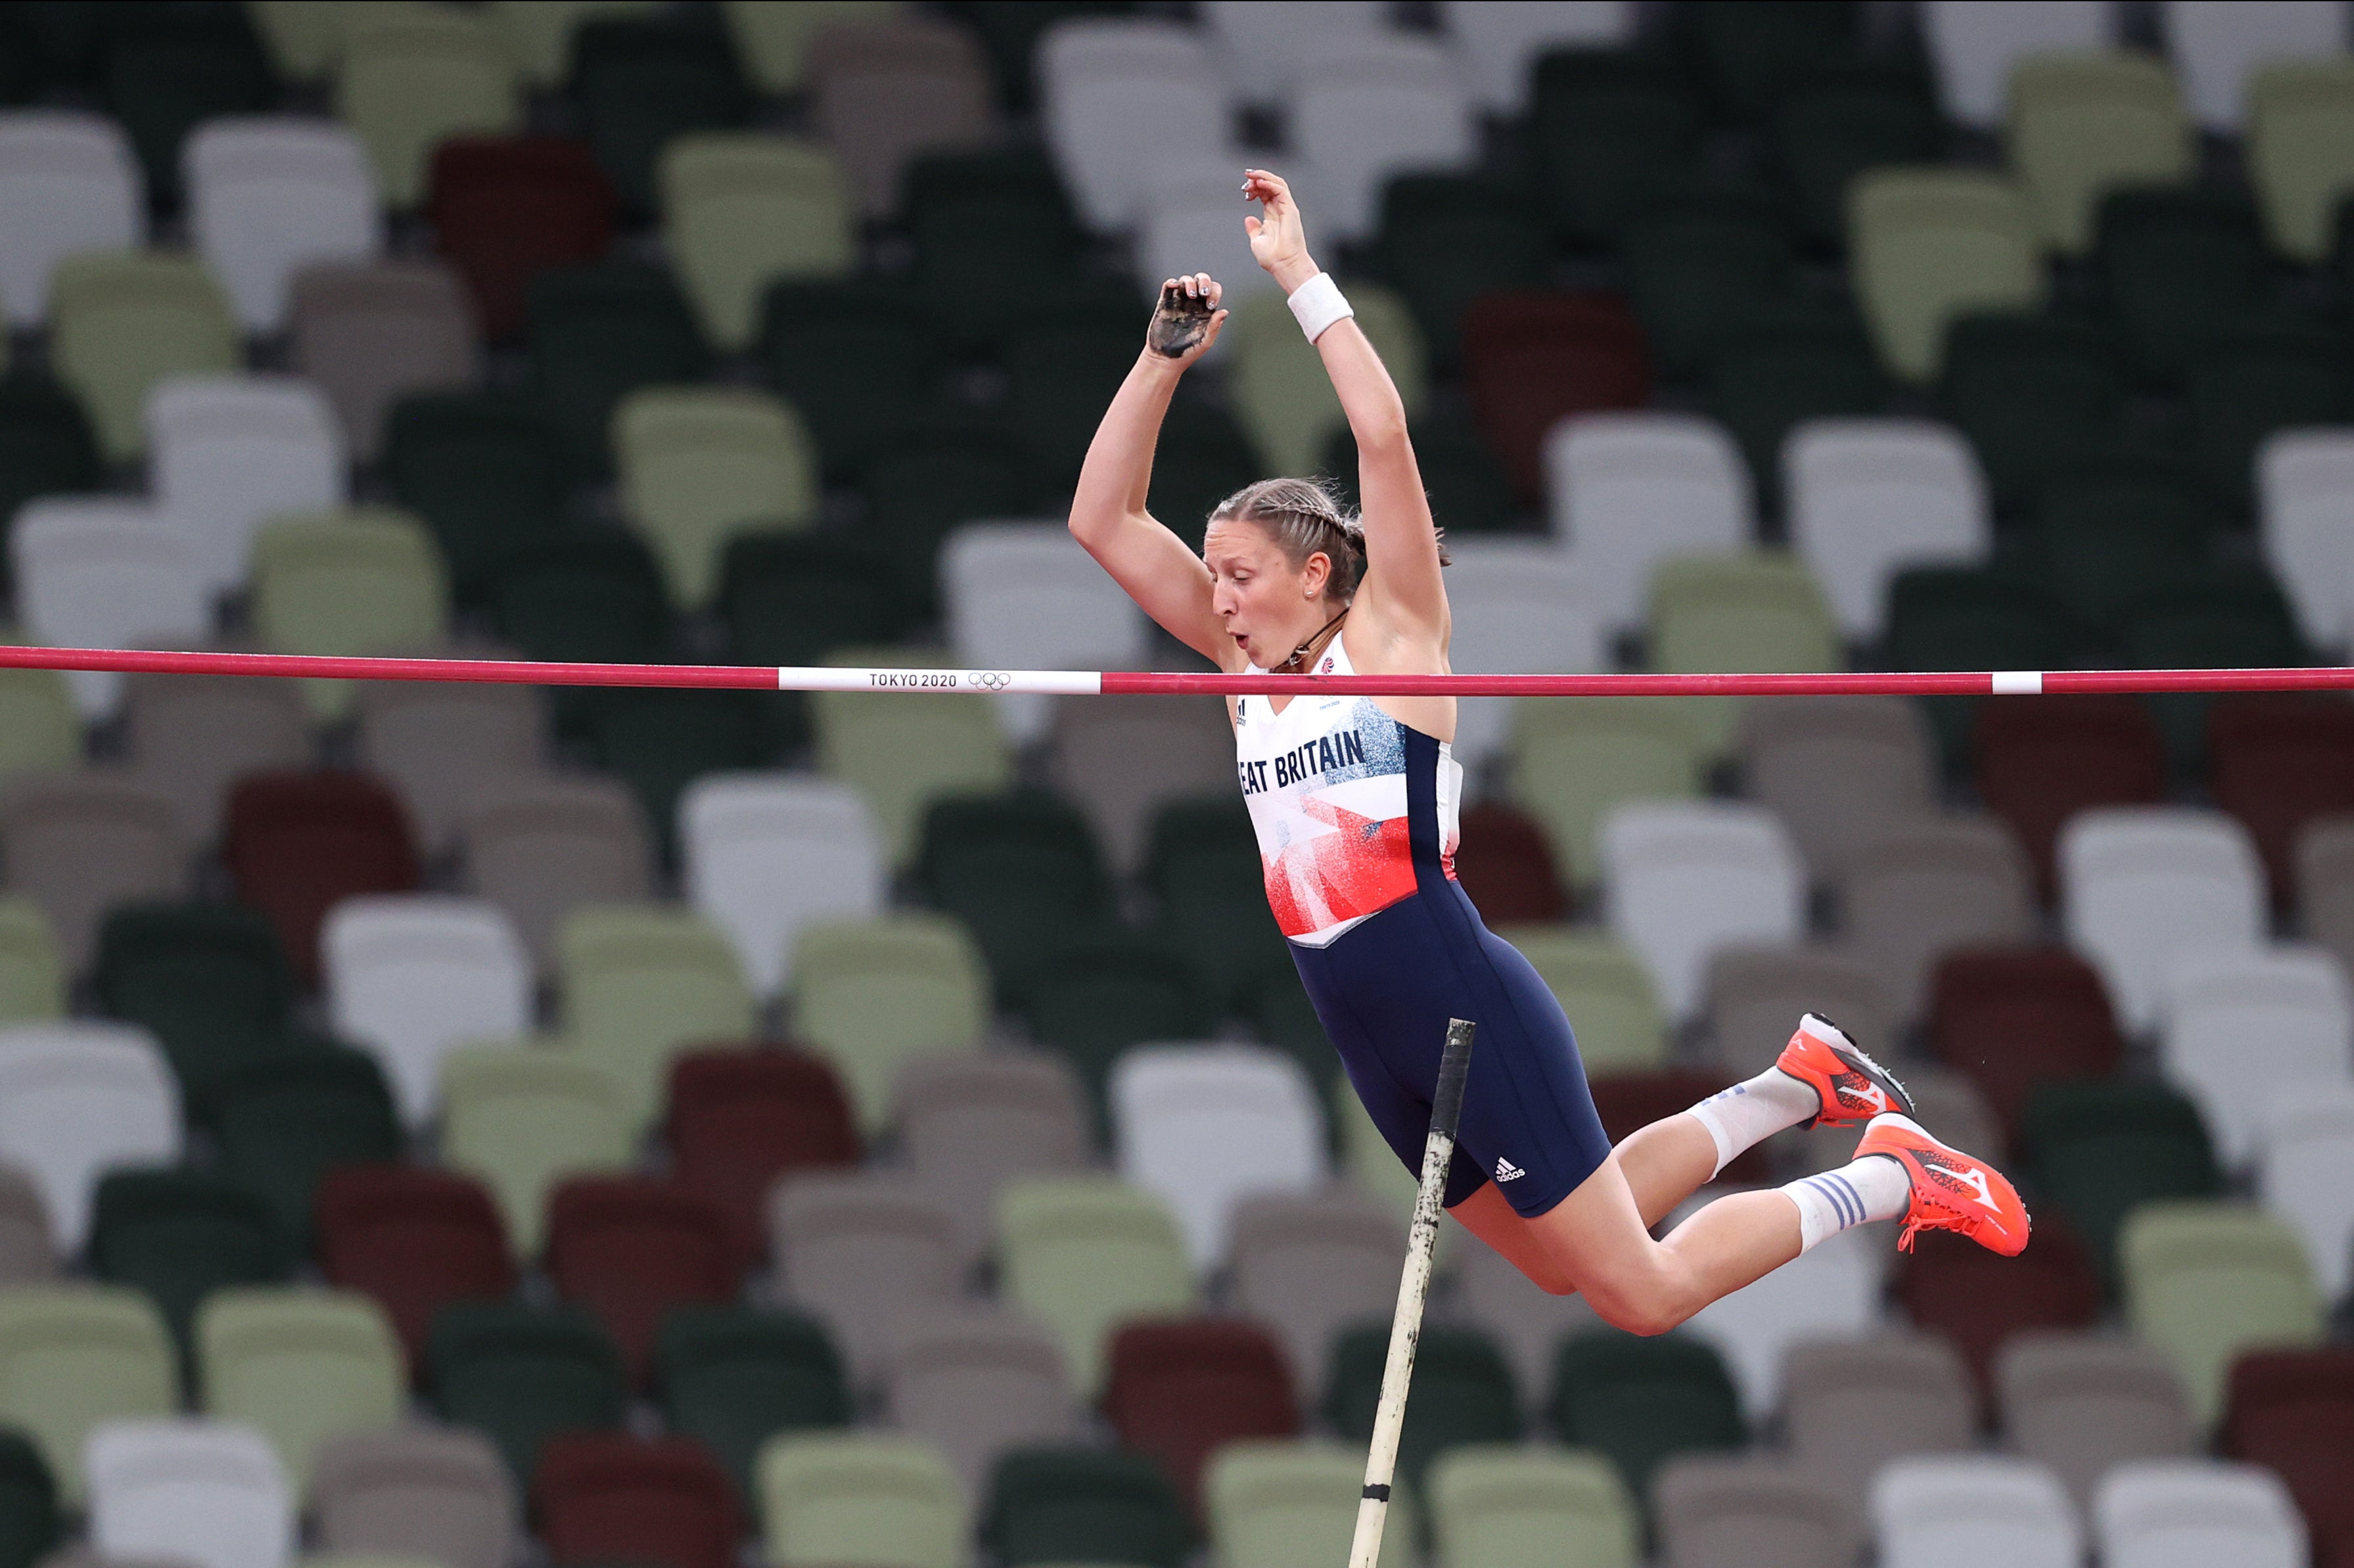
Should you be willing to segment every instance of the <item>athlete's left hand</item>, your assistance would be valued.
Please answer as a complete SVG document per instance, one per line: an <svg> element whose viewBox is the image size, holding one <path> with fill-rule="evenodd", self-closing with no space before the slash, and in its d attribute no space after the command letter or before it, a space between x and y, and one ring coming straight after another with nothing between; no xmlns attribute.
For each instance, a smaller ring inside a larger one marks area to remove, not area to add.
<svg viewBox="0 0 2354 1568"><path fill-rule="evenodd" d="M1246 169L1244 191L1246 199L1262 203L1262 216L1244 217L1245 227L1255 260L1289 294L1312 277L1319 270L1308 251L1300 210L1287 182L1268 170Z"/></svg>

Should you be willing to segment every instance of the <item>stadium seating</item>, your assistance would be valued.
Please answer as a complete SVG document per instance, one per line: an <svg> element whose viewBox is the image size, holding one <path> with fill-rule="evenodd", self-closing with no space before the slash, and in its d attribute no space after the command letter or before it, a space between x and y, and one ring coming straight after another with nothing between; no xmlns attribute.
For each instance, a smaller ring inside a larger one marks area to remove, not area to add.
<svg viewBox="0 0 2354 1568"><path fill-rule="evenodd" d="M1548 1413L1563 1441L1573 1447L1598 1450L1613 1461L1631 1496L1646 1496L1663 1462L1679 1454L1741 1447L1746 1436L1738 1393L1720 1356L1704 1342L1675 1335L1645 1340L1599 1330L1564 1340L1553 1368Z"/></svg>
<svg viewBox="0 0 2354 1568"><path fill-rule="evenodd" d="M2028 191L2047 241L2063 254L2081 255L2091 246L2095 208L2107 192L2128 185L2177 183L2191 173L2194 129L2178 100L2174 81L2163 65L2144 56L2120 52L2051 55L2021 60L2009 75L2003 131L2007 154Z"/></svg>
<svg viewBox="0 0 2354 1568"><path fill-rule="evenodd" d="M440 1136L443 1157L452 1167L479 1178L492 1192L517 1256L536 1257L546 1240L545 1202L560 1180L572 1173L628 1165L639 1124L634 1100L613 1075L575 1051L531 1046L461 1046L442 1057Z"/></svg>
<svg viewBox="0 0 2354 1568"><path fill-rule="evenodd" d="M657 906L588 906L567 916L557 932L557 971L569 1047L612 1075L632 1123L641 1125L650 1118L669 1059L687 1044L739 1040L753 1033L753 1002L733 949L719 932L699 916Z"/></svg>
<svg viewBox="0 0 2354 1568"><path fill-rule="evenodd" d="M0 1390L9 1424L30 1436L58 1485L59 1500L69 1508L82 1508L88 1497L83 1446L90 1433L108 1423L168 1416L178 1404L178 1382L165 1326L155 1306L137 1291L109 1286L60 1284L13 1287L0 1295Z"/></svg>
<svg viewBox="0 0 2354 1568"><path fill-rule="evenodd" d="M2251 1351L2234 1362L2219 1448L2230 1457L2264 1465L2286 1481L2304 1515L2318 1560L2337 1562L2349 1540L2348 1501L2342 1481L2345 1448L2343 1418L2349 1387L2349 1361L2341 1350Z"/></svg>
<svg viewBox="0 0 2354 1568"><path fill-rule="evenodd" d="M306 1496L322 1449L340 1436L390 1426L401 1412L408 1377L389 1319L366 1296L250 1287L217 1292L204 1302L196 1322L197 1376L207 1414L217 1420L247 1424L268 1438L294 1496Z"/></svg>
<svg viewBox="0 0 2354 1568"><path fill-rule="evenodd" d="M1806 1568L1853 1562L1861 1550L1863 1531L1852 1502L1824 1479L1791 1473L1788 1467L1768 1460L1687 1455L1662 1467L1654 1498L1662 1545L1680 1568L1728 1568L1736 1563L1772 1563L1777 1568Z"/></svg>
<svg viewBox="0 0 2354 1568"><path fill-rule="evenodd" d="M1047 1330L1020 1315L999 1310L905 1314L895 1329L884 1388L884 1401L895 1425L931 1443L949 1462L972 1495L981 1491L1001 1457L1020 1449L1059 1445L1075 1439L1080 1419L1058 1345Z"/></svg>
<svg viewBox="0 0 2354 1568"><path fill-rule="evenodd" d="M691 1052L673 1060L668 1075L664 1135L671 1148L673 1175L679 1183L719 1207L732 1227L739 1255L750 1256L762 1246L761 1204L774 1181L785 1171L856 1164L861 1150L857 1129L840 1079L822 1059L796 1052L722 1049Z"/></svg>
<svg viewBox="0 0 2354 1568"><path fill-rule="evenodd" d="M795 994L795 1034L833 1060L851 1092L863 1128L876 1129L885 1123L895 1075L908 1059L976 1044L988 1018L987 980L981 955L960 925L938 915L906 914L874 922L832 923L811 927L796 944L794 968L804 977Z"/></svg>
<svg viewBox="0 0 2354 1568"><path fill-rule="evenodd" d="M285 320L292 280L300 270L315 262L365 260L382 249L379 197L365 149L352 132L339 126L306 126L260 117L209 120L189 137L182 153L196 246L228 289L241 323L249 333L272 331Z"/></svg>
<svg viewBox="0 0 2354 1568"><path fill-rule="evenodd" d="M1795 941L1802 926L1803 879L1790 839L1771 816L1756 809L1707 804L1638 804L1618 807L1606 819L1601 831L1601 853L1610 894L1609 924L1644 963L1671 1019L1690 1017L1699 1007L1703 968L1713 950L1734 944Z"/></svg>
<svg viewBox="0 0 2354 1568"><path fill-rule="evenodd" d="M1309 1192L1322 1181L1325 1138L1313 1086L1299 1065L1280 1053L1257 1046L1166 1045L1136 1047L1119 1058L1110 1083L1111 1131L1123 1180L1165 1199L1176 1214L1196 1268L1206 1268L1226 1254L1233 1205L1256 1192Z"/></svg>
<svg viewBox="0 0 2354 1568"><path fill-rule="evenodd" d="M1204 1475L1203 1510L1207 1534L1221 1559L1237 1568L1270 1568L1344 1552L1352 1534L1362 1485L1362 1467L1348 1448L1322 1438L1288 1441L1241 1441L1227 1445L1214 1455ZM1384 1568L1401 1568L1410 1561L1415 1530L1407 1498L1394 1495L1378 1563Z"/></svg>
<svg viewBox="0 0 2354 1568"><path fill-rule="evenodd" d="M2045 1465L2062 1480L2080 1510L2090 1504L2096 1485L2120 1464L2190 1456L2197 1436L2180 1383L2170 1368L2148 1347L2075 1334L2031 1331L2017 1335L2004 1348L1996 1367L2002 1428L2021 1456Z"/></svg>
<svg viewBox="0 0 2354 1568"><path fill-rule="evenodd" d="M726 1568L736 1562L743 1525L736 1489L704 1446L689 1438L674 1436L647 1440L612 1432L560 1436L546 1444L532 1491L543 1534L557 1562L589 1561L619 1550L694 1568Z"/></svg>
<svg viewBox="0 0 2354 1568"><path fill-rule="evenodd" d="M444 1308L434 1320L426 1360L435 1405L445 1418L478 1429L493 1442L519 1491L530 1484L544 1449L556 1436L585 1429L610 1429L620 1425L626 1399L626 1382L618 1351L593 1319L574 1308L551 1312L524 1307L465 1304Z"/></svg>
<svg viewBox="0 0 2354 1568"><path fill-rule="evenodd" d="M2330 214L2347 175L2330 129L2348 111L2350 86L2342 63L2326 57L2301 60L2274 59L2248 73L2244 79L2248 175L2264 220L2268 239L2276 251L2302 263L2319 260L2328 249Z"/></svg>
<svg viewBox="0 0 2354 1568"><path fill-rule="evenodd" d="M666 1418L674 1432L699 1442L721 1461L731 1479L749 1496L753 1460L761 1445L779 1432L835 1426L845 1423L853 1407L836 1351L818 1324L792 1314L723 1306L673 1308L663 1317L655 1346L655 1371Z"/></svg>
<svg viewBox="0 0 2354 1568"><path fill-rule="evenodd" d="M2238 1563L2291 1564L2306 1560L2306 1531L2289 1493L2278 1477L2261 1467L2196 1459L2170 1459L2121 1465L2103 1480L2090 1510L2104 1562L2120 1565L2158 1564L2189 1554L2221 1551Z"/></svg>
<svg viewBox="0 0 2354 1568"><path fill-rule="evenodd" d="M776 1186L765 1211L772 1276L779 1295L814 1312L827 1324L859 1383L872 1383L884 1362L891 1318L903 1308L951 1307L962 1298L970 1254L946 1203L904 1177L861 1171L801 1173Z"/></svg>
<svg viewBox="0 0 2354 1568"><path fill-rule="evenodd" d="M513 1485L491 1440L473 1430L412 1423L393 1430L344 1436L323 1447L312 1486L318 1545L331 1552L410 1554L459 1568L496 1568L513 1552L519 1511Z"/></svg>
<svg viewBox="0 0 2354 1568"><path fill-rule="evenodd" d="M1692 417L1653 414L1587 415L1548 440L1553 531L1568 544L1572 560L1587 579L1606 629L1614 632L1632 627L1641 617L1652 568L1670 556L1739 549L1750 540L1754 501L1739 454L1718 428Z"/></svg>
<svg viewBox="0 0 2354 1568"><path fill-rule="evenodd" d="M2343 973L2333 959L2317 949L2281 947L2233 958L2185 959L2168 978L2160 1046L2161 1061L2169 1078L2196 1098L2215 1136L2219 1158L2228 1166L2244 1166L2253 1158L2265 1113L2274 1102L2354 1085L2354 1025Z"/></svg>
<svg viewBox="0 0 2354 1568"><path fill-rule="evenodd" d="M111 909L101 930L94 981L106 1012L150 1030L164 1050L185 1097L199 1096L226 1074L255 1063L281 1059L298 1040L291 1029L295 982L267 918L254 910L230 906L133 903Z"/></svg>
<svg viewBox="0 0 2354 1568"><path fill-rule="evenodd" d="M89 1251L91 1271L98 1279L136 1287L155 1302L177 1343L190 1344L196 1308L211 1293L227 1287L271 1284L282 1277L289 1267L291 1251L266 1201L235 1181L190 1171L133 1167L116 1169L101 1179L94 1194Z"/></svg>
<svg viewBox="0 0 2354 1568"><path fill-rule="evenodd" d="M1533 966L1569 1016L1576 1020L1580 1057L1593 1072L1638 1071L1665 1065L1669 1053L1669 1029L1652 980L1632 951L1617 940L1571 929L1506 927L1507 937Z"/></svg>
<svg viewBox="0 0 2354 1568"><path fill-rule="evenodd" d="M2041 305L2045 286L2033 210L2026 195L2000 176L1956 169L1912 167L1870 170L1854 179L1847 196L1850 254L1861 305L1883 365L1903 379L1924 384L1938 376L1948 327L1956 318L1975 312L2032 312Z"/></svg>
<svg viewBox="0 0 2354 1568"><path fill-rule="evenodd" d="M1946 1340L1929 1336L1885 1336L1792 1346L1784 1370L1783 1416L1786 1436L1794 1457L1819 1473L1848 1468L1867 1471L1905 1456L1968 1451L1977 1428L1977 1399L1961 1358Z"/></svg>
<svg viewBox="0 0 2354 1568"><path fill-rule="evenodd" d="M344 28L334 89L336 110L368 149L385 199L397 209L413 208L426 195L429 165L436 146L453 135L503 134L515 128L522 113L514 65L485 19L461 14L401 12L355 22Z"/></svg>
<svg viewBox="0 0 2354 1568"><path fill-rule="evenodd" d="M1694 797L1702 792L1704 758L1688 715L1674 701L1624 697L1593 705L1573 701L1522 705L1513 711L1515 731L1509 775L1512 797L1542 824L1572 883L1589 888L1605 878L1599 832L1611 813L1629 801Z"/></svg>
<svg viewBox="0 0 2354 1568"><path fill-rule="evenodd" d="M55 929L69 966L77 974L89 969L101 921L108 910L130 902L168 899L185 895L190 885L189 849L177 830L170 801L128 779L88 769L19 780L0 810L0 846L5 846L12 885L40 906Z"/></svg>
<svg viewBox="0 0 2354 1568"><path fill-rule="evenodd" d="M847 274L855 260L856 239L846 175L835 158L821 147L770 136L716 132L678 137L663 151L656 174L667 241L676 258L681 281L708 342L723 351L739 351L750 344L759 322L760 304L771 283L831 279Z"/></svg>
<svg viewBox="0 0 2354 1568"><path fill-rule="evenodd" d="M667 1313L682 1306L726 1302L737 1293L745 1263L729 1216L715 1202L678 1183L633 1176L583 1175L567 1179L549 1195L546 1267L562 1297L589 1308L616 1343L634 1385L644 1386L652 1372L658 1325Z"/></svg>
<svg viewBox="0 0 2354 1568"><path fill-rule="evenodd" d="M1045 1322L1061 1340L1076 1389L1090 1396L1103 1387L1109 1331L1121 1320L1137 1315L1182 1312L1193 1304L1194 1283L1177 1219L1161 1199L1108 1179L1076 1176L1031 1177L1006 1184L997 1199L1001 1287L1009 1301Z"/></svg>
<svg viewBox="0 0 2354 1568"><path fill-rule="evenodd" d="M486 336L499 344L513 341L526 325L526 287L535 277L550 270L601 260L611 243L619 200L587 145L576 140L554 137L503 137L458 134L440 141L432 151L425 210L434 228L437 247L467 283Z"/></svg>
<svg viewBox="0 0 2354 1568"><path fill-rule="evenodd" d="M2055 948L2016 947L1951 953L1936 967L1930 983L1927 1008L1928 1044L1943 1063L1974 1081L2005 1127L2015 1130L2031 1089L2045 1081L2073 1077L2105 1078L2116 1072L2126 1050L2110 997L2097 972L2081 958Z"/></svg>
<svg viewBox="0 0 2354 1568"><path fill-rule="evenodd" d="M1795 547L1823 587L1845 638L1868 646L1883 634L1888 585L1904 568L1981 560L1990 546L1988 486L1972 449L1956 430L1929 422L1890 420L1832 420L1801 426L1792 432L1784 460L1787 492L1782 507Z"/></svg>
<svg viewBox="0 0 2354 1568"><path fill-rule="evenodd" d="M194 1121L212 1136L223 1171L260 1194L269 1205L281 1234L299 1244L310 1235L316 1188L326 1172L342 1164L390 1160L400 1152L400 1125L384 1074L369 1056L337 1045L285 1048L273 1055L236 1066L195 1086Z"/></svg>
<svg viewBox="0 0 2354 1568"><path fill-rule="evenodd" d="M51 275L58 262L79 252L131 250L142 240L145 203L143 179L122 128L102 115L69 111L14 111L0 120L0 214L5 214L8 240L0 249L0 302L13 328L27 329L48 318L51 306Z"/></svg>
<svg viewBox="0 0 2354 1568"><path fill-rule="evenodd" d="M1797 1340L1852 1337L1870 1326L1879 1289L1878 1257L1864 1250L1878 1239L1867 1231L1823 1244L1755 1284L1706 1307L1690 1320L1690 1331L1720 1350L1741 1393L1744 1415L1754 1420L1780 1406L1784 1346Z"/></svg>
<svg viewBox="0 0 2354 1568"><path fill-rule="evenodd" d="M111 1560L132 1560L168 1553L209 1568L269 1568L288 1559L294 1538L296 1500L281 1466L262 1434L249 1426L210 1419L113 1421L92 1431L86 1447L90 1544Z"/></svg>
<svg viewBox="0 0 2354 1568"><path fill-rule="evenodd" d="M2102 969L2124 1022L2130 1028L2148 1027L2158 1017L2162 980L2173 967L2196 954L2244 952L2257 945L2263 924L2261 874L2250 838L2233 821L2192 811L2155 808L2110 808L2079 813L2062 831L2060 843L2065 921L2072 941Z"/></svg>
<svg viewBox="0 0 2354 1568"><path fill-rule="evenodd" d="M2258 1188L2268 1209L2287 1218L2302 1233L2315 1274L2325 1295L2333 1299L2344 1296L2354 1274L2354 1208L2332 1180L2354 1137L2354 1096L2342 1085L2303 1085L2274 1102L2265 1119L2258 1164Z"/></svg>
<svg viewBox="0 0 2354 1568"><path fill-rule="evenodd" d="M1869 1506L1880 1561L1890 1568L1927 1568L1941 1563L1978 1559L1991 1553L2021 1568L2067 1568L2080 1560L2083 1532L2076 1511L2055 1477L2043 1467L2020 1458L1969 1456L1923 1457L1895 1461L1881 1470L1871 1484Z"/></svg>
<svg viewBox="0 0 2354 1568"><path fill-rule="evenodd" d="M2258 1345L2292 1346L2314 1341L2319 1334L2321 1304L2311 1271L2293 1229L2275 1218L2229 1204L2161 1202L2145 1204L2128 1217L2120 1241L2127 1318L2135 1331L2166 1356L2184 1385L2195 1418L2210 1425L2224 1411L2230 1361L2242 1351Z"/></svg>
<svg viewBox="0 0 2354 1568"><path fill-rule="evenodd" d="M89 1235L94 1188L101 1171L117 1164L175 1161L181 1150L179 1096L162 1052L145 1030L117 1024L16 1025L0 1033L0 1153L33 1178L60 1254L78 1252Z"/></svg>
<svg viewBox="0 0 2354 1568"><path fill-rule="evenodd" d="M875 1435L783 1436L764 1446L758 1461L755 1485L765 1544L773 1562L905 1563L911 1568L953 1568L960 1561L968 1526L968 1504L946 1460L922 1441Z"/></svg>
<svg viewBox="0 0 2354 1568"><path fill-rule="evenodd" d="M1438 1562L1451 1565L1523 1559L1533 1553L1558 1551L1564 1539L1578 1542L1575 1561L1599 1568L1630 1568L1638 1559L1639 1520L1635 1503L1608 1462L1593 1454L1469 1445L1439 1458L1431 1467L1428 1505Z"/></svg>
<svg viewBox="0 0 2354 1568"><path fill-rule="evenodd" d="M500 1300L514 1292L515 1275L504 1226L491 1192L482 1183L456 1173L394 1164L352 1164L323 1175L315 1198L316 1256L328 1281L344 1289L366 1293L382 1306L400 1337L409 1366L421 1371L432 1318L453 1301Z"/></svg>

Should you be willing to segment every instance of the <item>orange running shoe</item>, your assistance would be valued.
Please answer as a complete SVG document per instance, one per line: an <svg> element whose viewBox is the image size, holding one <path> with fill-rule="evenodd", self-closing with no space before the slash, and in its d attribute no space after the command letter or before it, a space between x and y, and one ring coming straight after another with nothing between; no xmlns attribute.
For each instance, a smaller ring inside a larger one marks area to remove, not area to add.
<svg viewBox="0 0 2354 1568"><path fill-rule="evenodd" d="M1876 1154L1894 1159L1906 1170L1912 1194L1898 1249L1910 1252L1914 1234L1921 1230L1955 1230L2003 1256L2018 1256L2030 1239L2031 1219L2013 1185L1990 1165L1937 1142L1907 1116L1891 1114L1873 1118L1857 1148L1855 1159Z"/></svg>
<svg viewBox="0 0 2354 1568"><path fill-rule="evenodd" d="M1808 1012L1776 1060L1776 1068L1816 1090L1821 1109L1804 1128L1851 1126L1884 1114L1915 1115L1915 1106L1901 1083L1858 1047L1837 1025L1818 1015Z"/></svg>

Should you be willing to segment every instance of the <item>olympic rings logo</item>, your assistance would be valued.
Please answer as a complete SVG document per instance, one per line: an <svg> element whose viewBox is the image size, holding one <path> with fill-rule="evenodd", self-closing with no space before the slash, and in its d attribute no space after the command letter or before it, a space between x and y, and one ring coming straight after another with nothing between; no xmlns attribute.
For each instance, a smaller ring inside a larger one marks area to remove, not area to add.
<svg viewBox="0 0 2354 1568"><path fill-rule="evenodd" d="M965 678L968 683L992 691L1002 690L1013 684L1012 674L1002 672L968 672Z"/></svg>

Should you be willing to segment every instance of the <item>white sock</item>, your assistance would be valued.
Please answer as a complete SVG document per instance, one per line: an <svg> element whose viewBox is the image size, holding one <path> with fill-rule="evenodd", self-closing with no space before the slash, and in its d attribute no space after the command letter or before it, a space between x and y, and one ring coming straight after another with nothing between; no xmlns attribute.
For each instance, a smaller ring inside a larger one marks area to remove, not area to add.
<svg viewBox="0 0 2354 1568"><path fill-rule="evenodd" d="M1816 1117L1822 1108L1817 1090L1776 1068L1769 1068L1751 1079L1726 1089L1692 1107L1687 1111L1709 1131L1718 1154L1712 1178L1734 1158L1767 1137Z"/></svg>
<svg viewBox="0 0 2354 1568"><path fill-rule="evenodd" d="M1903 1165L1893 1158L1874 1153L1839 1169L1806 1178L1777 1189L1797 1206L1801 1227L1801 1251L1808 1251L1825 1239L1861 1224L1901 1217L1908 1209L1911 1197L1910 1180Z"/></svg>

